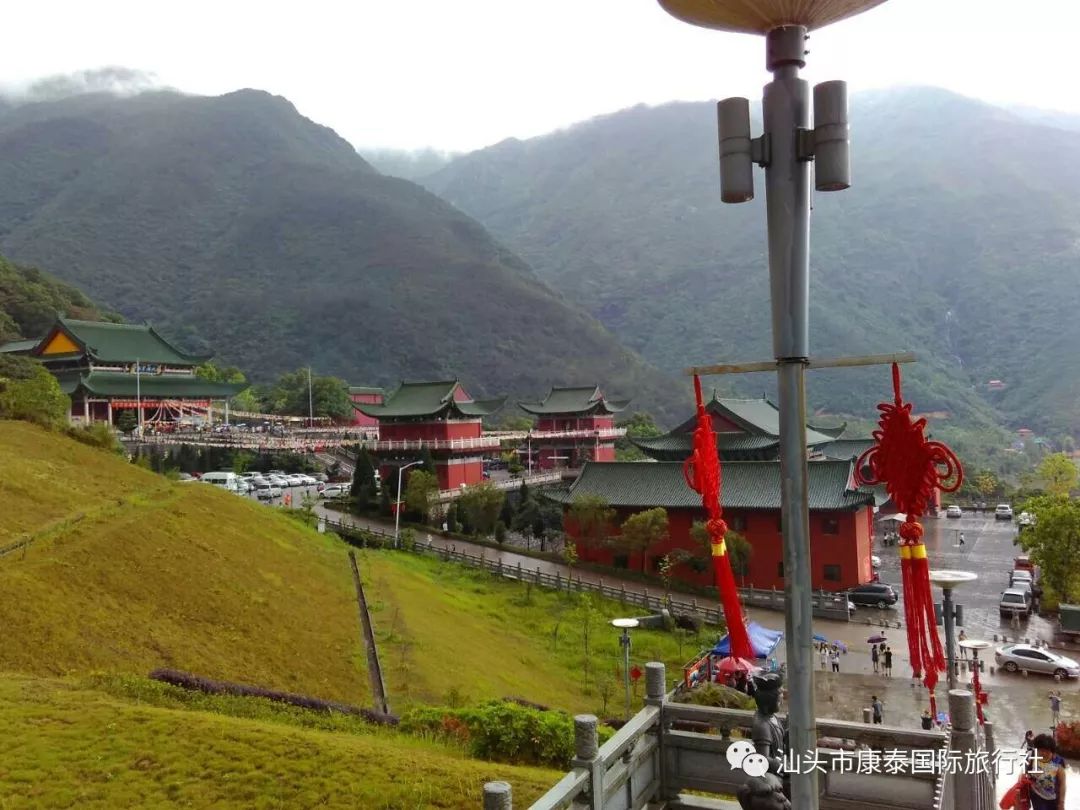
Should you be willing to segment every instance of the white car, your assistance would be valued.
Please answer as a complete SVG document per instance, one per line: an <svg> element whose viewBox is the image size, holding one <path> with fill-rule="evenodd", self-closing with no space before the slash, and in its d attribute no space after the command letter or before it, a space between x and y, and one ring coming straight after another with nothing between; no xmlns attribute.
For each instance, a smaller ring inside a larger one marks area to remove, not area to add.
<svg viewBox="0 0 1080 810"><path fill-rule="evenodd" d="M290 486L289 480L285 476L278 474L269 474L267 477L268 481L274 486L284 489Z"/></svg>
<svg viewBox="0 0 1080 810"><path fill-rule="evenodd" d="M345 484L332 484L327 486L318 494L323 498L338 498L347 497L350 493L351 486Z"/></svg>
<svg viewBox="0 0 1080 810"><path fill-rule="evenodd" d="M1049 650L1025 644L1010 644L996 650L995 657L998 667L1010 672L1022 670L1053 675L1057 680L1080 677L1080 664L1073 660Z"/></svg>
<svg viewBox="0 0 1080 810"><path fill-rule="evenodd" d="M1007 520L1011 521L1013 518L1013 512L1012 507L1008 504L998 504L995 509L995 519L1000 520Z"/></svg>
<svg viewBox="0 0 1080 810"><path fill-rule="evenodd" d="M962 518L963 514L962 510L960 506L953 504L955 505L949 505L946 510L946 518Z"/></svg>
<svg viewBox="0 0 1080 810"><path fill-rule="evenodd" d="M316 486L319 482L313 477L308 475L301 475L299 476L302 481L302 485L308 487L312 486Z"/></svg>
<svg viewBox="0 0 1080 810"><path fill-rule="evenodd" d="M304 476L297 474L290 474L284 477L288 480L288 485L294 487L304 486Z"/></svg>

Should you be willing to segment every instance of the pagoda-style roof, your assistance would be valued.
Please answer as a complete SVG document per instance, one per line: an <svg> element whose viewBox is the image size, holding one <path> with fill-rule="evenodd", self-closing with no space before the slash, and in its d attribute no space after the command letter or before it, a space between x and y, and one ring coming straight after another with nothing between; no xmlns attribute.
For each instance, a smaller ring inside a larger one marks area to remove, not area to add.
<svg viewBox="0 0 1080 810"><path fill-rule="evenodd" d="M194 375L180 374L164 375L90 371L57 371L56 376L62 392L69 395L81 389L92 395L111 397L162 399L203 399L232 397L248 387L248 383L229 383L209 381Z"/></svg>
<svg viewBox="0 0 1080 810"><path fill-rule="evenodd" d="M612 507L647 508L651 507L702 509L701 495L687 486L681 462L587 462L575 483L567 491L550 493L546 497L567 505L580 495L599 496ZM781 475L779 461L743 461L723 464L721 504L726 509L777 510L781 508ZM876 504L873 492L856 486L851 461L817 461L808 464L808 501L810 510L825 511L851 510Z"/></svg>
<svg viewBox="0 0 1080 810"><path fill-rule="evenodd" d="M17 340L8 342L0 345L0 354L7 354L26 355L31 353L37 346L40 342L40 339L31 339L29 340Z"/></svg>
<svg viewBox="0 0 1080 810"><path fill-rule="evenodd" d="M385 395L385 390L380 387L358 386L348 386L348 393L352 395Z"/></svg>
<svg viewBox="0 0 1080 810"><path fill-rule="evenodd" d="M210 355L194 355L183 352L156 332L152 326L76 320L60 317L44 338L38 342L33 354L46 362L85 356L96 362L125 364L134 362L178 366L194 366L210 360Z"/></svg>
<svg viewBox="0 0 1080 810"><path fill-rule="evenodd" d="M873 438L839 437L833 441L815 448L827 458L831 459L848 460L855 459L874 446L875 442Z"/></svg>
<svg viewBox="0 0 1080 810"><path fill-rule="evenodd" d="M393 394L389 395L381 405L361 403L354 404L355 409L373 418L386 419L428 417L475 418L487 416L503 406L507 397L484 400L473 400L457 380L415 383L402 382Z"/></svg>
<svg viewBox="0 0 1080 810"><path fill-rule="evenodd" d="M620 412L627 408L631 400L607 400L598 386L587 386L585 387L552 387L544 399L540 403L518 402L519 408L535 415L573 415L596 414L612 414Z"/></svg>
<svg viewBox="0 0 1080 810"><path fill-rule="evenodd" d="M718 452L723 460L770 460L778 456L779 440L779 409L766 398L753 399L723 398L715 393L706 405L706 412L713 417ZM697 420L696 414L664 436L649 438L633 438L633 443L651 457L661 461L678 461L687 458L692 451L693 434ZM846 425L834 428L817 428L807 425L807 447L814 448L831 442L845 430Z"/></svg>

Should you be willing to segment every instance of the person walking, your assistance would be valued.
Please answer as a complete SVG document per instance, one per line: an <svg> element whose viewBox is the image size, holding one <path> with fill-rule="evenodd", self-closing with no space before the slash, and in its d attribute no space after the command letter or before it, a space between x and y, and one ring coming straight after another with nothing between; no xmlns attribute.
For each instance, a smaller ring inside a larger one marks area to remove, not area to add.
<svg viewBox="0 0 1080 810"><path fill-rule="evenodd" d="M968 652L966 647L962 646L962 642L966 641L967 638L965 632L961 629L957 638L958 643L960 643L960 654L962 659L966 661Z"/></svg>
<svg viewBox="0 0 1080 810"><path fill-rule="evenodd" d="M934 719L929 710L930 709L924 709L921 718L921 728L924 730L933 730Z"/></svg>
<svg viewBox="0 0 1080 810"><path fill-rule="evenodd" d="M873 695L871 703L873 724L882 724L883 720L883 704L876 695Z"/></svg>
<svg viewBox="0 0 1080 810"><path fill-rule="evenodd" d="M838 648L833 646L829 654L829 657L832 673L840 673L840 653Z"/></svg>
<svg viewBox="0 0 1080 810"><path fill-rule="evenodd" d="M1050 735L1041 734L1034 737L1033 744L1037 752L1036 769L1029 772L1030 784L1029 798L1032 810L1065 810L1066 772L1064 759L1057 754L1055 741Z"/></svg>
<svg viewBox="0 0 1080 810"><path fill-rule="evenodd" d="M892 676L892 667L893 655L891 647L886 646L883 656L884 672L885 676L891 678Z"/></svg>
<svg viewBox="0 0 1080 810"><path fill-rule="evenodd" d="M880 653L878 646L875 644L871 646L871 656L873 672L876 674L880 671L879 665Z"/></svg>
<svg viewBox="0 0 1080 810"><path fill-rule="evenodd" d="M826 669L828 661L828 651L826 643L822 642L819 647L819 654L820 666L822 670Z"/></svg>
<svg viewBox="0 0 1080 810"><path fill-rule="evenodd" d="M1055 734L1058 726L1060 717L1061 701L1060 691L1056 690L1050 693L1049 698L1050 707L1052 718L1052 728Z"/></svg>
<svg viewBox="0 0 1080 810"><path fill-rule="evenodd" d="M965 544L965 536L963 531L962 530L959 534L958 541L959 539L958 545L960 546L964 546Z"/></svg>

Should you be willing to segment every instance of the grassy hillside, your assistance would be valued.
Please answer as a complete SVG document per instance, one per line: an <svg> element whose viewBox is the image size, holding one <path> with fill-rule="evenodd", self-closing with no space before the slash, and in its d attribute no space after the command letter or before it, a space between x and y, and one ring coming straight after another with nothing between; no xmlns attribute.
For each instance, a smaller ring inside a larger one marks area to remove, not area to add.
<svg viewBox="0 0 1080 810"><path fill-rule="evenodd" d="M212 351L225 363L240 366L256 381L306 365L357 384L391 384L401 379L462 377L478 395L508 393L537 397L552 384L605 383L613 395L636 396L644 405L671 404L677 384L624 347L574 300L553 293L520 258L495 241L479 223L412 182L379 174L339 136L301 116L286 99L245 89L213 99L160 91L127 98L90 95L12 107L0 120L0 250L18 260L37 263L133 320L149 319L190 349Z"/></svg>
<svg viewBox="0 0 1080 810"><path fill-rule="evenodd" d="M1080 434L1080 360L1071 348L1080 342L1080 322L1074 313L1080 281L1080 133L1038 125L991 106L931 88L859 94L851 101L853 187L844 193L815 195L813 216L811 340L814 353L831 356L915 349L922 361L907 371L909 396L925 411L942 411L971 427L1000 419L1057 435L1067 430ZM422 182L478 219L557 289L582 302L625 342L662 368L771 356L763 176L757 171L757 198L747 205L722 205L717 176L715 105L706 101L629 109L528 141L510 140L455 160ZM814 408L866 417L889 390L888 372L866 369L810 374L807 391ZM735 381L744 393L757 394L773 383L763 375ZM1025 158L1034 142L1059 159L1044 162ZM1003 380L1009 388L999 394L985 388L989 379Z"/></svg>
<svg viewBox="0 0 1080 810"><path fill-rule="evenodd" d="M175 483L98 451L23 423L0 422L0 545L28 536L37 538L27 550L0 558L0 620L7 642L0 646L0 670L49 675L97 670L144 674L157 666L170 666L224 679L238 680L357 703L365 702L367 691L364 658L357 631L350 576L342 546L273 511L204 485Z"/></svg>
<svg viewBox="0 0 1080 810"><path fill-rule="evenodd" d="M29 535L37 539L29 549L0 558L0 622L7 642L0 646L0 671L53 675L99 671L144 675L160 665L362 705L367 702L368 684L345 545L330 535L320 535L270 508L204 485L175 483L98 451L23 423L0 422L0 499L9 506L0 514L0 546ZM358 555L378 636L392 707L516 696L572 711L601 709L596 679L612 680L620 657L616 634L605 622L634 609L611 602L591 602L589 684L584 684L585 615L580 598L494 579L478 572L403 553L367 552ZM703 639L679 639L671 634L641 631L635 635L634 661L663 660L675 671Z"/></svg>
<svg viewBox="0 0 1080 810"><path fill-rule="evenodd" d="M511 780L519 803L525 807L559 779L555 771L475 761L451 748L391 732L352 727L327 730L300 727L294 715L263 705L256 719L226 716L221 698L209 705L218 711L195 710L149 683L138 701L115 689L104 689L76 681L10 676L0 678L0 726L8 743L0 770L0 808L50 807L113 808L200 807L259 808L477 808L484 782L496 779Z"/></svg>

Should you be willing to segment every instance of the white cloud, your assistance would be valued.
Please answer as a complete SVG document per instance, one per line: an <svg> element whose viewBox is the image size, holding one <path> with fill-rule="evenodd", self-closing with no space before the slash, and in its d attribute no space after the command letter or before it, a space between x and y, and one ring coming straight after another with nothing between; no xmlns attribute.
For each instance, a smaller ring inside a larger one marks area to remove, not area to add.
<svg viewBox="0 0 1080 810"><path fill-rule="evenodd" d="M652 0L462 0L254 2L192 0L184 5L108 0L91 3L39 0L5 9L5 46L0 53L0 74L8 84L23 85L41 77L119 64L155 75L163 83L189 92L216 94L253 86L288 97L302 112L360 145L467 149L515 136L526 137L634 103L758 94L766 76L761 39L695 29L671 18ZM934 84L988 100L1080 111L1065 62L1080 18L1080 4L1067 0L1031 0L1023 9L1002 0L891 0L875 10L812 35L807 79L846 78L855 89L900 84Z"/></svg>

